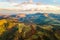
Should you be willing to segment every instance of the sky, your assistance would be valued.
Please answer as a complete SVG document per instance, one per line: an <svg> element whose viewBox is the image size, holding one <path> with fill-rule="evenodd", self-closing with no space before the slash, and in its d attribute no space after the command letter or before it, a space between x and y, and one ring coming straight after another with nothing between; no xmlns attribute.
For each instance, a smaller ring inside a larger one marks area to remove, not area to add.
<svg viewBox="0 0 60 40"><path fill-rule="evenodd" d="M8 8L8 7L12 8L10 7L14 8L15 7L12 5L16 5L22 2L28 1L30 0L0 0L0 8ZM60 0L33 0L33 2L37 3L38 2L42 4L46 4L51 5L60 6Z"/></svg>
<svg viewBox="0 0 60 40"><path fill-rule="evenodd" d="M43 4L55 5L56 5L60 6L60 0L32 0L35 2L39 2ZM20 3L26 1L30 1L28 0L0 0L0 2L3 2L8 3L6 2L12 3L10 2L15 3Z"/></svg>
<svg viewBox="0 0 60 40"><path fill-rule="evenodd" d="M30 0L0 0L0 8L10 8L8 7L13 8L14 8L14 5L17 5L23 2L28 1ZM50 5L59 6L60 8L60 0L33 0L33 2L37 3L38 2L45 5L45 4Z"/></svg>
<svg viewBox="0 0 60 40"><path fill-rule="evenodd" d="M0 8L18 8L13 5L17 5L23 2L28 1L30 0L0 0ZM33 0L33 2L37 3L38 2L45 5L45 4L49 5L58 6L60 7L60 0Z"/></svg>
<svg viewBox="0 0 60 40"><path fill-rule="evenodd" d="M28 1L30 0L0 0L0 8L2 8L13 7L13 5L16 5L22 2ZM37 3L38 2L42 4L46 4L51 5L60 6L60 0L33 0L33 2Z"/></svg>

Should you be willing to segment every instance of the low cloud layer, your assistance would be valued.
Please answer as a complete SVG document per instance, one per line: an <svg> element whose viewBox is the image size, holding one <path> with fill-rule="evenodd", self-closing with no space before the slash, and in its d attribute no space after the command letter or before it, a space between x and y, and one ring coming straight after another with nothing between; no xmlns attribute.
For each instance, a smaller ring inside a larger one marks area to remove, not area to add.
<svg viewBox="0 0 60 40"><path fill-rule="evenodd" d="M33 10L31 9L36 10L42 10L42 12L46 12L44 11L49 12L53 12L60 13L59 10L60 12L60 7L51 5L45 5L41 4L39 5L32 3L34 4L24 4L14 3L4 2L0 2L0 10L3 9L4 9L8 10L6 9L11 10L10 13L13 9L13 11L19 12L22 10L22 11L29 10ZM17 10L18 11L16 11L16 10ZM0 12L1 12L2 11L0 11Z"/></svg>

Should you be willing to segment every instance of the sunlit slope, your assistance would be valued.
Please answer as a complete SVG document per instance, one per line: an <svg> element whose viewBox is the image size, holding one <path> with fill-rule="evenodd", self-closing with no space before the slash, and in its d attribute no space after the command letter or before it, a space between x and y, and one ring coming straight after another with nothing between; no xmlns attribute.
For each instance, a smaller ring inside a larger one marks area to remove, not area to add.
<svg viewBox="0 0 60 40"><path fill-rule="evenodd" d="M15 26L16 25L13 21L5 19L1 19L0 22L0 34L1 34L6 31L7 28L8 30Z"/></svg>
<svg viewBox="0 0 60 40"><path fill-rule="evenodd" d="M6 32L4 25L4 24L8 22L4 19L3 19L1 20L0 21L0 36L5 30Z"/></svg>
<svg viewBox="0 0 60 40"><path fill-rule="evenodd" d="M58 28L59 25L56 26L52 25L54 26L50 25L42 25L38 24L40 25L35 24L31 23L33 24L29 23L31 24L28 23L28 24L17 21L14 20L16 19L9 18L11 19L7 18L9 19L1 19L0 22L1 22L0 27L0 40L8 40L6 39L11 40L17 40L21 39L28 40L36 40L40 39L41 40L46 40L44 39L49 40L47 39L52 40L56 40L54 39L59 40L60 40L60 37L59 34L60 36L59 31L59 26Z"/></svg>

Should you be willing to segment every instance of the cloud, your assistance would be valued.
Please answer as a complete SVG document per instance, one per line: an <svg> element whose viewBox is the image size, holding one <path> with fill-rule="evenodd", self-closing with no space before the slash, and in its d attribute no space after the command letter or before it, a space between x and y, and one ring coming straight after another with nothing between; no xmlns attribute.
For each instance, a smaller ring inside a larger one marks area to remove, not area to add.
<svg viewBox="0 0 60 40"><path fill-rule="evenodd" d="M15 7L18 7L18 10L26 11L27 12L26 10L40 10L42 12L47 12L47 13L51 12L56 13L60 13L60 7L51 5L45 5L41 4L43 5L39 4L41 5L31 4L20 4L17 6ZM16 10L17 10L17 9L16 8Z"/></svg>
<svg viewBox="0 0 60 40"><path fill-rule="evenodd" d="M15 4L16 5L19 3L14 3L6 2L0 2L0 8L13 8Z"/></svg>
<svg viewBox="0 0 60 40"><path fill-rule="evenodd" d="M60 10L60 7L51 5L47 5L39 4L41 5L31 4L26 4L28 5L24 4L15 3L13 2L14 3L8 2L0 2L0 8L5 9L14 10L14 13L17 9L19 13L21 9L22 10L27 10L34 9L38 9L39 10L40 9L44 11L46 10L54 10L55 13L55 10ZM14 6L17 5L19 6ZM49 12L50 12L51 11L49 11Z"/></svg>
<svg viewBox="0 0 60 40"><path fill-rule="evenodd" d="M12 6L14 5L17 5L19 3L15 3L5 2L0 2L0 5L6 5L4 4Z"/></svg>

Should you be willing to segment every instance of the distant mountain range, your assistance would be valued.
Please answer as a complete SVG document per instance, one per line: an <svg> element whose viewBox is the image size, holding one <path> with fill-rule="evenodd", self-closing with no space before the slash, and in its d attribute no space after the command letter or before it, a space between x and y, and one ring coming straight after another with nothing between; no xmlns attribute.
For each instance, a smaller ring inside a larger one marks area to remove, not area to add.
<svg viewBox="0 0 60 40"><path fill-rule="evenodd" d="M56 14L50 13L51 14L43 13L37 13L33 14L22 14L18 15L20 14L16 15L11 15L7 16L7 18L11 17L12 18L17 18L17 20L21 22L28 23L41 24L46 24L44 25L49 24L60 24L60 14ZM2 18L1 15L0 18ZM21 17L22 16L24 17Z"/></svg>
<svg viewBox="0 0 60 40"><path fill-rule="evenodd" d="M27 23L31 23L40 24L60 24L60 15L56 14L48 14L46 17L45 14L41 13L37 13L35 14L31 14L25 15L27 16L23 18L19 18L19 22L20 21Z"/></svg>
<svg viewBox="0 0 60 40"><path fill-rule="evenodd" d="M26 16L24 17L19 17L18 19L20 22L29 23L42 24L60 24L60 14L54 14L50 13L52 14L46 14L45 16L45 13L36 13L34 14L26 14ZM12 14L12 16L13 16L13 15ZM15 15L14 14L14 16L15 16ZM46 15L47 15L47 16L46 17Z"/></svg>

